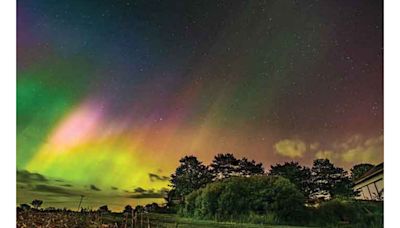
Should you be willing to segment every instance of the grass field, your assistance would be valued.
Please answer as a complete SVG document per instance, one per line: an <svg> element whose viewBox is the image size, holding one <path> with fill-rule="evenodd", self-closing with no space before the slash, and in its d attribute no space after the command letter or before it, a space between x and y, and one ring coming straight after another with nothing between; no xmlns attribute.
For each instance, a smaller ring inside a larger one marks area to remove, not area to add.
<svg viewBox="0 0 400 228"><path fill-rule="evenodd" d="M247 227L252 228L266 227L277 228L282 228L286 227L295 228L295 226L287 226L269 225L265 225L247 224L249 223L244 224L225 222L220 222L190 219L186 218L182 218L176 215L172 214L147 214L144 216L149 216L150 223L156 225L160 225L160 227L180 227L184 228L189 227L226 227L243 228Z"/></svg>
<svg viewBox="0 0 400 228"><path fill-rule="evenodd" d="M146 213L138 216L136 220L133 223L133 227L131 217L126 218L123 213L113 213L105 214L101 216L97 213L89 213L67 212L60 211L56 212L35 211L30 211L18 212L17 217L17 227L96 227L124 227L128 228L131 227L142 228L146 227L173 228L178 227L183 228L196 227L194 228L203 227L222 228L226 227L239 228L258 228L262 227L279 228L295 228L295 226L263 225L233 223L198 220L182 218L174 214L168 214Z"/></svg>

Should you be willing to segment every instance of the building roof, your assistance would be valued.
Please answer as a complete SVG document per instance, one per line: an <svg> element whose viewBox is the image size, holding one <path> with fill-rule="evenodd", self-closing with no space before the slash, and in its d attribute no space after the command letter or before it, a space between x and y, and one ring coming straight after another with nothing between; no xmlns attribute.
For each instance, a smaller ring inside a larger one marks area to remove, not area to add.
<svg viewBox="0 0 400 228"><path fill-rule="evenodd" d="M377 174L382 173L383 173L383 169L384 167L383 162L373 167L359 178L353 182L356 184L360 183L368 179L369 179Z"/></svg>

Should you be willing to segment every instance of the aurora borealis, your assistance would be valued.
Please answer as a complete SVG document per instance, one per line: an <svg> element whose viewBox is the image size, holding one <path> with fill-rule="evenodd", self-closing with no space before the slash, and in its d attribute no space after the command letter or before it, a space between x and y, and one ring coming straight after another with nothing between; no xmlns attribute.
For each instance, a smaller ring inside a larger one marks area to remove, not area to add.
<svg viewBox="0 0 400 228"><path fill-rule="evenodd" d="M71 206L67 197L84 193L92 196L92 205L99 205L98 201L113 198L120 202L116 208L133 199L155 198L154 194L169 186L166 179L176 168L179 158L191 153L208 164L215 154L228 152L262 162L266 168L278 162L296 160L308 165L316 158L325 157L346 168L361 162L378 163L383 161L383 32L382 1L360 1L154 1L41 1L17 0L17 170L21 169L17 200L21 202L36 194L55 205Z"/></svg>

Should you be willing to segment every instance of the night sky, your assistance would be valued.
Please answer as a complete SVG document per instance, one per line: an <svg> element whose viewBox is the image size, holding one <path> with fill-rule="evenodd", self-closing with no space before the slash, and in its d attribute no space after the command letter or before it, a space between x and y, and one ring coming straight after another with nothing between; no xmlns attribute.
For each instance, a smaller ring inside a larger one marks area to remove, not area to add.
<svg viewBox="0 0 400 228"><path fill-rule="evenodd" d="M229 152L238 157L244 156L263 163L266 168L275 163L294 160L309 166L315 158L328 158L336 164L347 169L356 163L366 162L377 164L383 160L383 2L374 0L334 1L292 1L286 0L264 1L49 1L17 0L17 135L18 203L30 202L32 197L43 197L45 205L75 207L75 196L82 194L89 195L87 205L97 206L103 201L116 197L110 207L119 208L131 200L155 199L168 185L167 177L176 169L180 157L191 154L208 164L215 154Z"/></svg>

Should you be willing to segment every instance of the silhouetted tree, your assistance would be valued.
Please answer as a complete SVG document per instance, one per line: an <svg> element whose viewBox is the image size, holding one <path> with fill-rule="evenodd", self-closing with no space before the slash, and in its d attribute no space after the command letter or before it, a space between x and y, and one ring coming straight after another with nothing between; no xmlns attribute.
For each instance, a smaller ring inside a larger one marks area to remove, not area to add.
<svg viewBox="0 0 400 228"><path fill-rule="evenodd" d="M106 213L110 212L107 205L102 205L104 206L99 207L98 211L102 213Z"/></svg>
<svg viewBox="0 0 400 228"><path fill-rule="evenodd" d="M210 166L211 166L211 171L215 179L222 179L227 178L233 176L239 176L238 169L239 171L239 160L235 158L233 154L229 153L225 153L227 154L217 154L214 158Z"/></svg>
<svg viewBox="0 0 400 228"><path fill-rule="evenodd" d="M311 193L312 187L310 180L311 176L311 171L308 167L302 166L300 166L298 162L286 162L282 165L283 164L276 164L275 166L271 165L270 175L274 175L281 176L289 180L302 192L304 196L308 198L309 197Z"/></svg>
<svg viewBox="0 0 400 228"><path fill-rule="evenodd" d="M27 204L21 204L20 207L23 211L29 211L31 208L31 206Z"/></svg>
<svg viewBox="0 0 400 228"><path fill-rule="evenodd" d="M134 210L136 213L143 213L144 211L144 207L140 205L137 205Z"/></svg>
<svg viewBox="0 0 400 228"><path fill-rule="evenodd" d="M158 212L160 210L160 206L156 203L153 203L145 205L144 210L147 212Z"/></svg>
<svg viewBox="0 0 400 228"><path fill-rule="evenodd" d="M211 164L211 171L213 175L215 180L221 179L228 178L232 176L241 176L248 177L253 175L262 174L264 173L264 169L261 163L257 163L253 160L250 161L246 158L239 159L235 158L233 154L228 153L226 154L219 154L215 156Z"/></svg>
<svg viewBox="0 0 400 228"><path fill-rule="evenodd" d="M53 212L57 210L56 209L55 207L49 207L45 209L45 211L49 211Z"/></svg>
<svg viewBox="0 0 400 228"><path fill-rule="evenodd" d="M370 164L357 164L350 169L351 173L351 177L352 181L354 181L361 177L361 176L374 167L374 165Z"/></svg>
<svg viewBox="0 0 400 228"><path fill-rule="evenodd" d="M131 214L132 210L133 210L132 206L128 205L126 205L124 209L123 213Z"/></svg>
<svg viewBox="0 0 400 228"><path fill-rule="evenodd" d="M241 158L243 159L239 160L239 170L238 170L241 176L246 176L246 177L254 175L264 174L264 169L262 163L257 163L253 160L250 161L246 158Z"/></svg>
<svg viewBox="0 0 400 228"><path fill-rule="evenodd" d="M42 205L43 201L41 200L36 199L31 202L33 203L31 203L34 208L37 209Z"/></svg>
<svg viewBox="0 0 400 228"><path fill-rule="evenodd" d="M313 161L313 166L311 170L312 174L311 179L313 188L312 191L314 196L319 196L323 195L333 197L340 195L350 197L356 194L352 187L352 183L348 174L342 168L336 167L327 159L318 159Z"/></svg>
<svg viewBox="0 0 400 228"><path fill-rule="evenodd" d="M167 207L171 207L175 206L174 200L178 199L177 198L176 194L176 190L174 189L172 189L168 191L166 196L164 197L166 198L164 198L167 203L166 204Z"/></svg>
<svg viewBox="0 0 400 228"><path fill-rule="evenodd" d="M172 187L175 191L176 196L182 200L184 196L199 188L203 187L212 180L212 176L207 167L200 162L195 156L186 156L179 160L180 166L176 169L175 173L171 175L171 179Z"/></svg>

